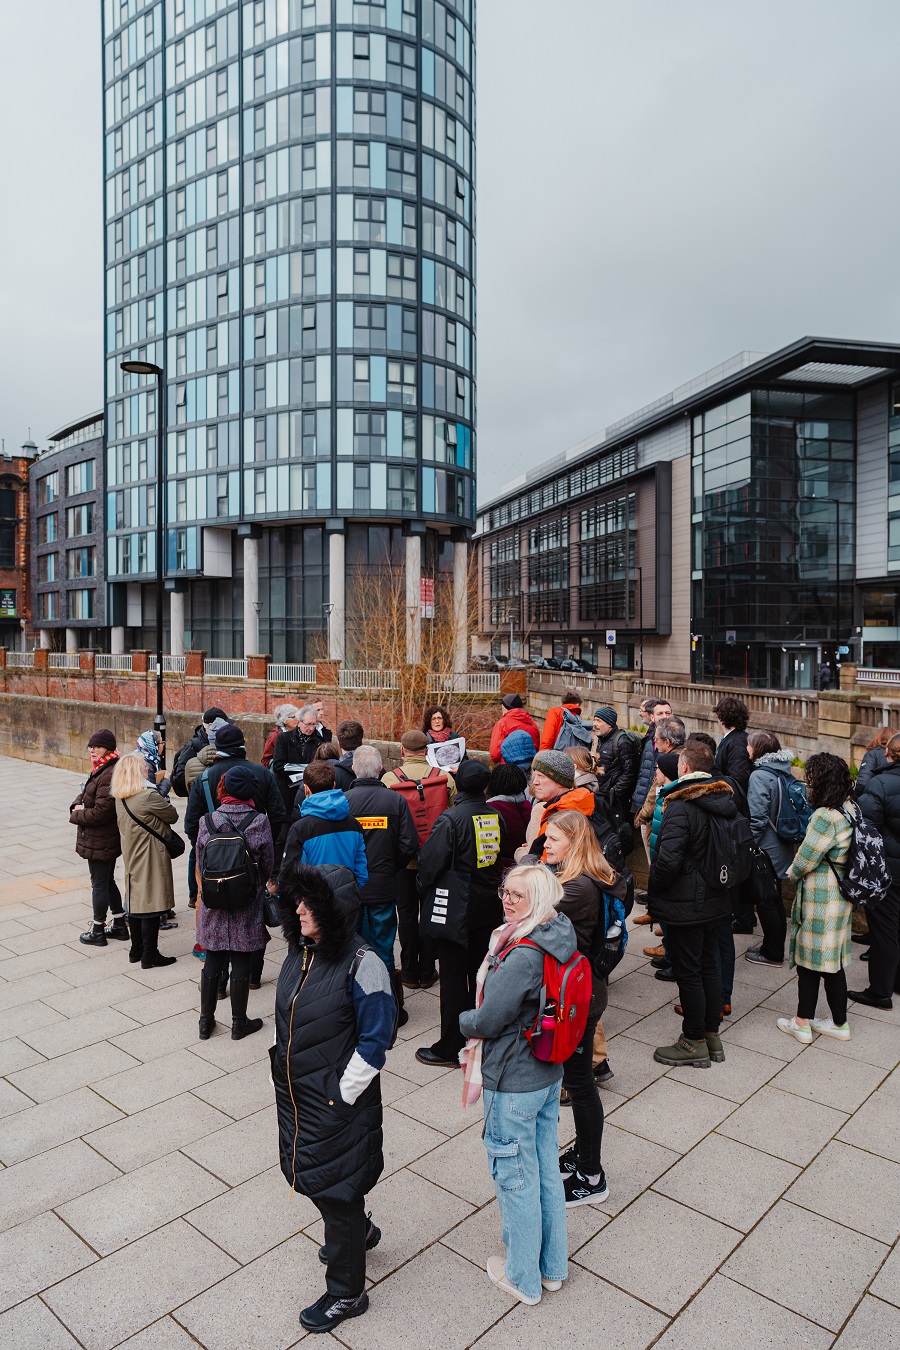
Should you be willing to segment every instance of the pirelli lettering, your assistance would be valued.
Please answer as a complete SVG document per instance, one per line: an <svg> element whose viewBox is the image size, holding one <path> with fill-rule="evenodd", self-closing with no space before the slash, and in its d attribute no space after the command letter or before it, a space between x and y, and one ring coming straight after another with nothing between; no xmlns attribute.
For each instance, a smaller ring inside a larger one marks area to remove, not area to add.
<svg viewBox="0 0 900 1350"><path fill-rule="evenodd" d="M385 816L364 816L356 818L363 831L369 830L388 829L388 818Z"/></svg>
<svg viewBox="0 0 900 1350"><path fill-rule="evenodd" d="M500 820L499 815L492 813L473 816L477 865L478 870L493 866L498 860L500 849Z"/></svg>

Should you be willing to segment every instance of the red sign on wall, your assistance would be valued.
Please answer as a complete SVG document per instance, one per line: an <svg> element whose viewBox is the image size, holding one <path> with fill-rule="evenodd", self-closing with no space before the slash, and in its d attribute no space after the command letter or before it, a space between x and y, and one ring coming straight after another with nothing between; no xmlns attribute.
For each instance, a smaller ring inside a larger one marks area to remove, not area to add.
<svg viewBox="0 0 900 1350"><path fill-rule="evenodd" d="M420 618L425 619L434 618L434 582L433 578L420 578Z"/></svg>

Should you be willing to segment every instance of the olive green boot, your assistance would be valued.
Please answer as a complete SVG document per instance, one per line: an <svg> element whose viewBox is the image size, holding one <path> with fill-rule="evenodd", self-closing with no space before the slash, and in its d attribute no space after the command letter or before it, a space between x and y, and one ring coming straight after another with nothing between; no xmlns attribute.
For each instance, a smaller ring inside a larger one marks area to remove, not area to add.
<svg viewBox="0 0 900 1350"><path fill-rule="evenodd" d="M709 1068L711 1064L709 1051L705 1040L695 1041L689 1040L683 1034L675 1045L657 1048L654 1052L654 1060L660 1063L671 1066L692 1066L700 1068Z"/></svg>
<svg viewBox="0 0 900 1350"><path fill-rule="evenodd" d="M713 1063L723 1063L725 1060L725 1054L721 1039L718 1033L711 1033L707 1032L705 1038L706 1044L710 1059Z"/></svg>

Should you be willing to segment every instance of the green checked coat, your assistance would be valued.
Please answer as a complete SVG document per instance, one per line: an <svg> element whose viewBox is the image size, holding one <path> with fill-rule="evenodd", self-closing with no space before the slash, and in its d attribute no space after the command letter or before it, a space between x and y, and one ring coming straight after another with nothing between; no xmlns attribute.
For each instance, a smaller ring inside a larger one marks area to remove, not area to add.
<svg viewBox="0 0 900 1350"><path fill-rule="evenodd" d="M788 878L798 883L791 919L790 966L798 965L821 973L835 973L848 964L850 959L852 906L841 895L837 880L829 864L829 859L841 870L846 861L852 836L852 825L836 808L818 808L813 812L804 838L787 873Z"/></svg>

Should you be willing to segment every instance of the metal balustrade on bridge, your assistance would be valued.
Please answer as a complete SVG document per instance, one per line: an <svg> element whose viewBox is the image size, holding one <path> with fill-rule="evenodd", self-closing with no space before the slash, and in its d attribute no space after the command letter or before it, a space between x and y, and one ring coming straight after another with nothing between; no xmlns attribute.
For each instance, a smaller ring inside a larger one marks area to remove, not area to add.
<svg viewBox="0 0 900 1350"><path fill-rule="evenodd" d="M248 659L224 658L206 658L204 662L204 675L208 677L221 677L233 679L246 679L248 672Z"/></svg>
<svg viewBox="0 0 900 1350"><path fill-rule="evenodd" d="M395 690L399 688L399 672L395 670L383 670L345 669L341 668L339 672L339 687L343 690L362 692L373 690Z"/></svg>
<svg viewBox="0 0 900 1350"><path fill-rule="evenodd" d="M68 652L62 653L50 652L48 660L48 668L59 670L80 670L80 658L78 652Z"/></svg>
<svg viewBox="0 0 900 1350"><path fill-rule="evenodd" d="M895 685L900 685L900 670L895 670L883 668L875 668L857 667L856 684Z"/></svg>
<svg viewBox="0 0 900 1350"><path fill-rule="evenodd" d="M305 685L312 686L316 684L316 664L278 663L271 663L267 665L266 676L268 683L296 686Z"/></svg>
<svg viewBox="0 0 900 1350"><path fill-rule="evenodd" d="M95 670L113 673L131 673L133 669L133 659L132 654L106 654L98 653L95 657Z"/></svg>
<svg viewBox="0 0 900 1350"><path fill-rule="evenodd" d="M486 694L500 694L500 672L462 672L444 674L430 673L427 678L426 689L427 693Z"/></svg>
<svg viewBox="0 0 900 1350"><path fill-rule="evenodd" d="M34 652L24 652L8 651L6 658L6 666L15 668L26 669L34 667Z"/></svg>
<svg viewBox="0 0 900 1350"><path fill-rule="evenodd" d="M186 656L182 655L163 655L163 674L184 674L186 669ZM151 658L151 669L155 674L155 658Z"/></svg>

